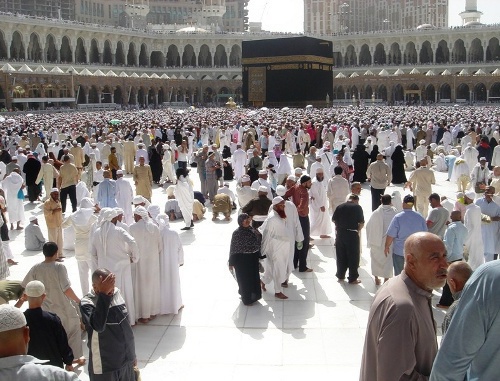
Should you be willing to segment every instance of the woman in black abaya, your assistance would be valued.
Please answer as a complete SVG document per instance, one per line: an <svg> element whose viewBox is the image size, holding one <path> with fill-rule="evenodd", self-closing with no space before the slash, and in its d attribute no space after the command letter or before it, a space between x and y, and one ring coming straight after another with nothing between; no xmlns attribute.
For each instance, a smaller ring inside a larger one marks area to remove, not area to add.
<svg viewBox="0 0 500 381"><path fill-rule="evenodd" d="M353 181L363 183L367 180L366 174L369 163L370 155L366 151L366 147L363 145L357 145L352 157L354 164L354 170Z"/></svg>
<svg viewBox="0 0 500 381"><path fill-rule="evenodd" d="M263 297L260 285L259 264L261 241L261 236L259 232L251 227L251 218L247 213L243 213L238 216L238 222L239 226L233 233L230 246L230 253L228 265L231 272L234 271L239 288L239 292L242 302L246 305L251 305Z"/></svg>
<svg viewBox="0 0 500 381"><path fill-rule="evenodd" d="M391 158L393 162L392 167L392 184L403 184L407 182L405 171L405 157L402 146L396 146Z"/></svg>

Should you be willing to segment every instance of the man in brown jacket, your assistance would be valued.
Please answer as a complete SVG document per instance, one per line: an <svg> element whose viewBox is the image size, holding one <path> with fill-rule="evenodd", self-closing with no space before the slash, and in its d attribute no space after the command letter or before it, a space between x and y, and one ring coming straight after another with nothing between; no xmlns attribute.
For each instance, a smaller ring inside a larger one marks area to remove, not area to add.
<svg viewBox="0 0 500 381"><path fill-rule="evenodd" d="M58 255L58 261L62 262L64 257L62 252L63 244L62 221L63 223L62 206L59 197L59 191L57 188L53 188L48 199L44 203L43 209L47 227L48 231L48 241L54 242L57 244L58 250L57 257Z"/></svg>

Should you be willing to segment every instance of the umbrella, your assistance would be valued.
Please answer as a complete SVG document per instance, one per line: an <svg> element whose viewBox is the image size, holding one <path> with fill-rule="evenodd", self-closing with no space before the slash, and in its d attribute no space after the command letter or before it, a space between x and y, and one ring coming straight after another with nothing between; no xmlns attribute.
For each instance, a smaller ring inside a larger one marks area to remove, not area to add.
<svg viewBox="0 0 500 381"><path fill-rule="evenodd" d="M270 110L266 107L261 107L260 110L263 111L267 111Z"/></svg>
<svg viewBox="0 0 500 381"><path fill-rule="evenodd" d="M30 117L34 116L34 114L30 113L25 116Z"/></svg>
<svg viewBox="0 0 500 381"><path fill-rule="evenodd" d="M288 111L289 109L289 107L284 107L280 110L284 111Z"/></svg>
<svg viewBox="0 0 500 381"><path fill-rule="evenodd" d="M115 125L120 124L122 121L118 119L113 119L109 121L110 124Z"/></svg>

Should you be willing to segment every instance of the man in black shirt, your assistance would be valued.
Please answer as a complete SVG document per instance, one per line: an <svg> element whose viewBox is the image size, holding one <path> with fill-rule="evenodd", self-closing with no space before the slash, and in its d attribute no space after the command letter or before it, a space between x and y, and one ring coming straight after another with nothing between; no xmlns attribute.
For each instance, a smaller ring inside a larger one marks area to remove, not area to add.
<svg viewBox="0 0 500 381"><path fill-rule="evenodd" d="M360 258L360 239L359 232L362 228L364 224L364 218L363 211L359 203L359 198L356 194L351 194L346 202L338 206L335 211L332 219L336 226L336 246L337 268L336 276L340 282L344 280L347 269L349 269L349 275L348 280L350 284L356 284L360 283L358 270Z"/></svg>
<svg viewBox="0 0 500 381"><path fill-rule="evenodd" d="M74 359L74 355L68 343L67 335L58 316L55 314L42 310L41 306L45 298L45 288L43 283L39 281L31 281L26 285L24 297L29 303L29 308L24 312L29 329L30 339L27 354L35 357L41 360L49 360L48 364L62 368L64 362L66 371L73 371L72 363Z"/></svg>

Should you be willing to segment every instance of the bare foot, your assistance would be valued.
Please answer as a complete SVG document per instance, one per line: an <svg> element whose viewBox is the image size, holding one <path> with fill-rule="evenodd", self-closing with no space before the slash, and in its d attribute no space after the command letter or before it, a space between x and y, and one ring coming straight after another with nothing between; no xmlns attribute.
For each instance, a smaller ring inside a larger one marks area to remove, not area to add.
<svg viewBox="0 0 500 381"><path fill-rule="evenodd" d="M279 298L280 299L288 299L288 297L282 293L281 292L279 293L275 293L275 297Z"/></svg>
<svg viewBox="0 0 500 381"><path fill-rule="evenodd" d="M320 235L320 238L324 239L327 238L331 238L331 236L327 235Z"/></svg>
<svg viewBox="0 0 500 381"><path fill-rule="evenodd" d="M264 283L265 282L260 281L261 287L263 291L266 291L266 287Z"/></svg>
<svg viewBox="0 0 500 381"><path fill-rule="evenodd" d="M361 282L361 280L357 279L356 280L348 282L350 284L360 284Z"/></svg>
<svg viewBox="0 0 500 381"><path fill-rule="evenodd" d="M149 319L145 318L142 318L138 319L138 322L142 324L146 324L149 323Z"/></svg>

